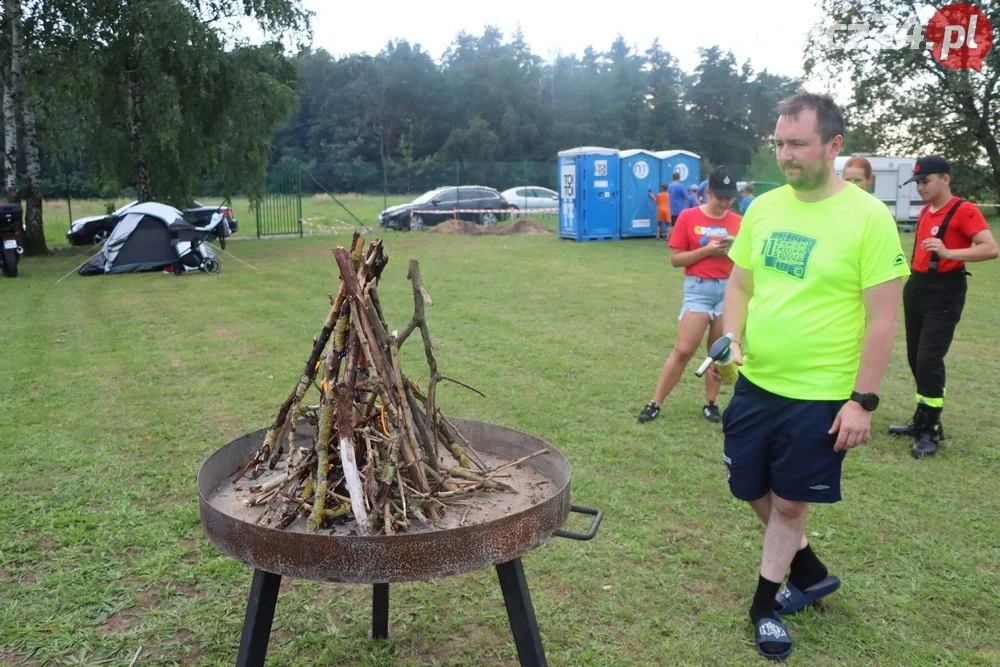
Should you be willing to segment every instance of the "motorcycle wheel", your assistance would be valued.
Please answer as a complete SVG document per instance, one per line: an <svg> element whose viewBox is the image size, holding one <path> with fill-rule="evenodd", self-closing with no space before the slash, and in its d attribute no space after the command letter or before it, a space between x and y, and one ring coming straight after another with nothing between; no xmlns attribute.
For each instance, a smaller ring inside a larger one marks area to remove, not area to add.
<svg viewBox="0 0 1000 667"><path fill-rule="evenodd" d="M17 276L18 255L16 251L17 250L2 248L3 257L2 258L3 272L5 276L12 278Z"/></svg>

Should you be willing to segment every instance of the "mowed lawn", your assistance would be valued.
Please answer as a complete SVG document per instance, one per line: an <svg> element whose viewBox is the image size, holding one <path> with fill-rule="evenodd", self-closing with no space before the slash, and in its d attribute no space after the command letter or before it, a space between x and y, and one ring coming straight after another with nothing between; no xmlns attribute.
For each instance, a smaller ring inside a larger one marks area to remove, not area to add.
<svg viewBox="0 0 1000 667"><path fill-rule="evenodd" d="M330 249L350 236L329 235L233 243L228 247L256 271L224 255L220 276L149 274L57 280L83 259L70 250L23 262L18 279L0 281L2 352L0 378L0 664L125 665L141 644L140 665L228 665L235 660L252 570L224 556L202 536L194 477L205 458L229 440L268 424L296 380L336 288L337 273ZM406 260L417 259L434 303L427 311L441 371L483 390L486 400L450 384L440 386L440 405L449 414L484 420L532 433L564 452L573 466L573 502L603 508L605 521L593 542L553 541L523 558L549 663L555 665L759 665L746 612L756 581L763 530L747 507L730 497L721 460L722 431L701 417L702 383L689 370L655 422L640 426L636 421L674 339L683 275L669 266L665 245L651 240L579 244L550 237L475 237L377 232L391 258L379 289L391 327L402 329L413 309ZM1000 663L1000 474L1000 430L994 409L1000 375L995 334L1000 330L1000 263L971 266L969 301L948 361L947 443L935 459L914 461L907 442L882 435L888 425L912 414L914 389L905 362L901 325L871 443L848 454L844 478L844 503L814 508L806 527L816 550L845 585L826 602L789 620L796 645L790 664L993 665ZM514 665L517 660L496 575L488 571L391 587L389 642L369 642L371 588L285 579L268 656L269 665ZM402 353L410 376L422 374L422 348L411 340Z"/></svg>

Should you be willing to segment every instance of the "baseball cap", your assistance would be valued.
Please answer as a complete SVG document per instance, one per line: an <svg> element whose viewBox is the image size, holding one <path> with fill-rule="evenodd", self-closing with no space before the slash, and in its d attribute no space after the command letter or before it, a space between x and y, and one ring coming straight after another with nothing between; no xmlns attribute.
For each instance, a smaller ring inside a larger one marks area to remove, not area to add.
<svg viewBox="0 0 1000 667"><path fill-rule="evenodd" d="M950 163L943 157L936 155L929 155L918 159L914 165L912 177L903 183L904 185L931 174L951 174L951 168Z"/></svg>
<svg viewBox="0 0 1000 667"><path fill-rule="evenodd" d="M698 186L696 185L692 185L689 187L689 191L692 192L697 192Z"/></svg>
<svg viewBox="0 0 1000 667"><path fill-rule="evenodd" d="M708 179L708 186L717 198L735 198L737 195L735 180L727 168L723 166L719 166L710 173Z"/></svg>

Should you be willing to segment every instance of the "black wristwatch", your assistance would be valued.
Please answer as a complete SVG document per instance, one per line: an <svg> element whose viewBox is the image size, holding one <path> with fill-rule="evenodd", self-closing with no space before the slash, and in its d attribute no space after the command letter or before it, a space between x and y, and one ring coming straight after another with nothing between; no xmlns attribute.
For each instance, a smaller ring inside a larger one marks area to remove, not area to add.
<svg viewBox="0 0 1000 667"><path fill-rule="evenodd" d="M874 412L877 408L879 406L880 400L878 395L874 393L861 393L853 390L850 399L860 404L867 412Z"/></svg>

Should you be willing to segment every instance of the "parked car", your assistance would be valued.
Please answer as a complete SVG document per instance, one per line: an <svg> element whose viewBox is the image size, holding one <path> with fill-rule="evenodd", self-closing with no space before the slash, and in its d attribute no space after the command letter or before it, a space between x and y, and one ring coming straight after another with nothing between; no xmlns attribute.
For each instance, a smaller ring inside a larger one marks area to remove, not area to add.
<svg viewBox="0 0 1000 667"><path fill-rule="evenodd" d="M505 190L501 195L509 201L512 212L519 210L524 211L534 209L558 208L559 202L559 194L552 190L539 186L523 186Z"/></svg>
<svg viewBox="0 0 1000 667"><path fill-rule="evenodd" d="M94 244L102 244L108 237L114 228L131 208L137 205L138 201L133 201L106 215L85 217L73 221L66 235L70 244L78 246ZM192 224L198 226L204 226L210 223L212 215L216 212L221 212L226 217L231 233L236 233L238 224L229 206L208 206L194 200L191 207L182 211L182 216Z"/></svg>
<svg viewBox="0 0 1000 667"><path fill-rule="evenodd" d="M424 193L411 202L391 207L381 212L379 216L379 224L387 228L401 230L417 230L436 225L446 220L454 218L490 225L507 216L509 205L507 200L495 189L483 186L452 186L440 188Z"/></svg>

